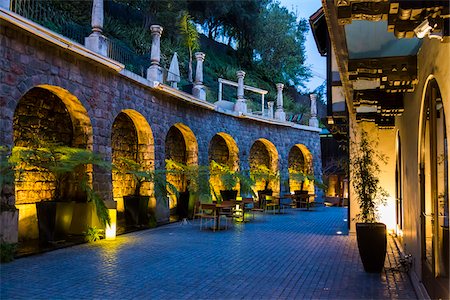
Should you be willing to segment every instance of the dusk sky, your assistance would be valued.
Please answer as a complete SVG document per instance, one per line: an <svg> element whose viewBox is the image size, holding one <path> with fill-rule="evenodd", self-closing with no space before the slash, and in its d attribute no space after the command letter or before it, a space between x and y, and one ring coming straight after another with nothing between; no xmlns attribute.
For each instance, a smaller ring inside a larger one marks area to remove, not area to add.
<svg viewBox="0 0 450 300"><path fill-rule="evenodd" d="M306 85L311 91L321 84L326 78L326 59L319 54L314 39L310 29L307 36L306 48L307 54L307 58L306 62L310 67L313 72L313 78ZM297 12L298 17L308 19L315 12L321 7L321 0L280 0L280 3L287 8L292 11Z"/></svg>

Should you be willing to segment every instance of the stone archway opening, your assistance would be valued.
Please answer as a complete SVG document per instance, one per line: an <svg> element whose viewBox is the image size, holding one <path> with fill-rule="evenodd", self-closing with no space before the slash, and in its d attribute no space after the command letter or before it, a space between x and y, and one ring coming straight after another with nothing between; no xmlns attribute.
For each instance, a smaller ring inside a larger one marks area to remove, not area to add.
<svg viewBox="0 0 450 300"><path fill-rule="evenodd" d="M86 149L92 150L92 126L87 111L76 97L63 88L47 85L41 85L32 88L20 98L14 113L13 122L13 130L14 146L33 149L42 148L48 148L54 145ZM17 174L15 184L15 204L19 211L18 236L21 241L39 238L36 203L59 200L67 202L75 200L80 201L86 201L85 194L81 191L76 174L63 178L58 186L60 191L57 191L56 178L53 174L36 167L29 167ZM87 166L78 172L88 172L89 181L92 181L91 167Z"/></svg>
<svg viewBox="0 0 450 300"><path fill-rule="evenodd" d="M147 202L140 206L140 209L154 209L156 205L156 201L153 194L153 183L144 181L141 185L136 184L138 180L124 170L128 168L132 169L136 167L140 170L146 171L150 171L154 169L154 141L152 131L144 116L133 110L128 109L119 113L113 122L111 134L112 158L113 164L118 166L121 171L113 170L112 174L113 196L117 204L118 222L118 228L119 232L125 229L125 208L124 197L139 197L144 196L142 200ZM130 162L135 166L130 166L130 163L125 163L126 160ZM139 213L147 215L148 211Z"/></svg>
<svg viewBox="0 0 450 300"><path fill-rule="evenodd" d="M165 142L165 156L166 160L170 160L188 166L193 166L198 165L198 146L196 137L189 127L181 123L175 123L168 131ZM179 173L169 173L167 175L167 181L174 185L180 193L180 198L183 193L189 191L187 190L189 182L186 177ZM177 215L177 199L173 194L169 198L169 203L170 215L173 216Z"/></svg>
<svg viewBox="0 0 450 300"><path fill-rule="evenodd" d="M280 194L280 183L278 161L278 152L276 148L273 143L266 139L259 139L255 141L250 150L249 163L250 169L250 173L256 180L254 190L259 191L268 189L273 191L274 194ZM254 175L260 173L262 169L264 174L265 171L269 172L268 176L262 175L264 176Z"/></svg>
<svg viewBox="0 0 450 300"><path fill-rule="evenodd" d="M232 171L239 171L239 149L236 142L231 135L221 132L213 136L210 142L209 147L208 156L210 164L213 161L226 166ZM225 187L221 180L219 175L210 175L210 186L214 189L214 193L218 195L220 191L225 189Z"/></svg>
<svg viewBox="0 0 450 300"><path fill-rule="evenodd" d="M310 151L305 145L301 144L295 144L291 149L288 156L289 182L289 192L300 191L308 191L312 193L314 192L314 188L313 181L304 177L313 175L313 157Z"/></svg>

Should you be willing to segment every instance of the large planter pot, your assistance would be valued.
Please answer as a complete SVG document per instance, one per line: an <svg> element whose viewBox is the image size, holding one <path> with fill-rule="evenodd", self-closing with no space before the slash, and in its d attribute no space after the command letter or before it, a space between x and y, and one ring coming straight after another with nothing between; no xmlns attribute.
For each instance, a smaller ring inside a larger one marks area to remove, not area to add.
<svg viewBox="0 0 450 300"><path fill-rule="evenodd" d="M56 222L57 202L53 201L42 201L36 203L37 218L38 222L39 240L39 244L43 245L54 242L55 240L56 226Z"/></svg>
<svg viewBox="0 0 450 300"><path fill-rule="evenodd" d="M387 240L386 231L386 225L382 223L356 223L357 240L359 252L365 271L371 273L380 273L384 267L384 263L386 255Z"/></svg>
<svg viewBox="0 0 450 300"><path fill-rule="evenodd" d="M237 190L220 190L220 194L222 198L223 201L236 200L238 192Z"/></svg>
<svg viewBox="0 0 450 300"><path fill-rule="evenodd" d="M97 217L96 208L94 204L90 202L75 202L73 209L73 214L69 232L70 234L79 235L83 235L89 227L93 227L102 228L101 223Z"/></svg>
<svg viewBox="0 0 450 300"><path fill-rule="evenodd" d="M148 205L150 198L149 196L124 196L124 201L125 215L126 225L129 226L139 226L137 227L147 226L149 221L148 212Z"/></svg>
<svg viewBox="0 0 450 300"><path fill-rule="evenodd" d="M56 216L55 225L55 234L56 234L55 238L59 240L60 239L66 239L68 234L70 233L70 228L72 221L74 209L76 202L71 200L70 202L57 202Z"/></svg>
<svg viewBox="0 0 450 300"><path fill-rule="evenodd" d="M189 191L185 192L180 192L177 201L177 209L176 209L178 217L181 220L185 218L188 218L189 212L189 201L190 195Z"/></svg>

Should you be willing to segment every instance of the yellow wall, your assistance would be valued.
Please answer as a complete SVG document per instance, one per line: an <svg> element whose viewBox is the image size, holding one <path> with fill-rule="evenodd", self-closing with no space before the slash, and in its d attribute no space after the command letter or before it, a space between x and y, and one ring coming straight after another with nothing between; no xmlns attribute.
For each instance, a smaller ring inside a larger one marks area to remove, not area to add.
<svg viewBox="0 0 450 300"><path fill-rule="evenodd" d="M434 39L424 38L424 42L418 54L418 77L419 81L413 93L407 93L404 99L405 110L402 116L397 118L396 123L400 135L402 147L404 165L403 172L404 225L402 242L406 252L413 254L414 260L414 270L417 275L421 273L420 267L421 247L421 222L420 217L421 213L419 171L419 156L418 152L420 127L420 115L423 97L429 79L434 77L438 83L443 101L447 127L447 136L450 136L449 126L450 120L450 43L444 43Z"/></svg>

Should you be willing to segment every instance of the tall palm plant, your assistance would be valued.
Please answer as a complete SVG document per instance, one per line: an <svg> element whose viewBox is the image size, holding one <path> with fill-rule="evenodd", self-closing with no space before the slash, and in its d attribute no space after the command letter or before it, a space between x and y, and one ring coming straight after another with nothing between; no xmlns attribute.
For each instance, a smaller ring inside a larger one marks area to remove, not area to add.
<svg viewBox="0 0 450 300"><path fill-rule="evenodd" d="M181 35L183 39L183 41L189 52L188 76L189 83L193 83L193 76L192 61L193 51L199 48L200 44L199 43L199 35L196 29L195 23L193 21L191 16L186 12L184 12L181 17L179 26Z"/></svg>

